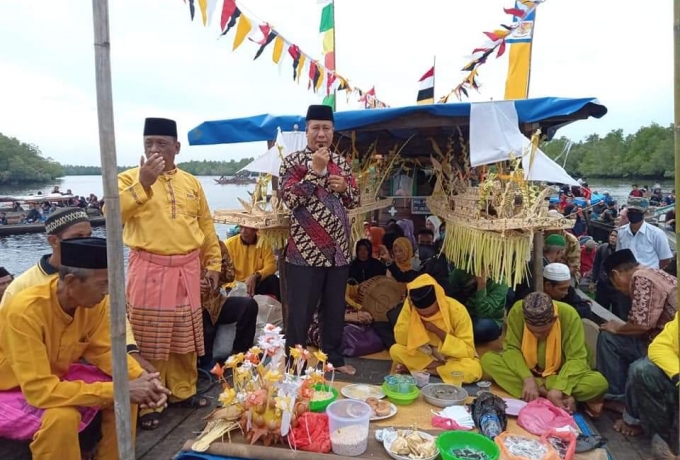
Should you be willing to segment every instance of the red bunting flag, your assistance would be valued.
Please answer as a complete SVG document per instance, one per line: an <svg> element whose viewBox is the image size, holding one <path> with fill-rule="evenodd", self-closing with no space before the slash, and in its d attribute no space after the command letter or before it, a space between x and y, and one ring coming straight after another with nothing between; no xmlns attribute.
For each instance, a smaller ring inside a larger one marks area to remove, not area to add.
<svg viewBox="0 0 680 460"><path fill-rule="evenodd" d="M221 30L224 31L229 21L232 17L237 9L236 5L235 0L224 0L223 5L220 22Z"/></svg>

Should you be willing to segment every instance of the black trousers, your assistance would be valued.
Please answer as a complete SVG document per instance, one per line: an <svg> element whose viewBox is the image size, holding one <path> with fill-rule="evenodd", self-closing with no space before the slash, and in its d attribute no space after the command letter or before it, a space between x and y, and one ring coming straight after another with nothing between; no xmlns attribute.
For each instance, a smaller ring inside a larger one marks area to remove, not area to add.
<svg viewBox="0 0 680 460"><path fill-rule="evenodd" d="M255 291L255 295L267 295L275 297L279 301L281 301L280 280L276 275L272 275L263 279L257 284Z"/></svg>
<svg viewBox="0 0 680 460"><path fill-rule="evenodd" d="M252 297L229 297L225 301L215 324L213 325L209 315L206 310L203 310L204 341L205 351L205 355L201 359L201 365L206 364L214 358L227 358L225 357L213 357L213 347L216 336L218 326L227 324L236 323L236 333L232 351L234 353L246 352L253 345L256 328L258 309L258 304Z"/></svg>
<svg viewBox="0 0 680 460"><path fill-rule="evenodd" d="M344 357L341 352L345 310L345 292L349 269L349 266L327 268L307 267L286 263L286 272L288 305L286 339L286 349L300 345L304 346L307 342L307 333L313 319L313 315L318 306L319 312L320 332L322 349L328 356L329 362L335 367L344 366Z"/></svg>

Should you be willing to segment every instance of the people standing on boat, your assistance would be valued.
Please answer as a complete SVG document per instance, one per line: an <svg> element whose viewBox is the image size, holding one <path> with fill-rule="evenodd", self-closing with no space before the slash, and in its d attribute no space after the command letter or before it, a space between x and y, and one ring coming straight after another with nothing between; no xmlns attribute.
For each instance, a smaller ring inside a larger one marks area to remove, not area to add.
<svg viewBox="0 0 680 460"><path fill-rule="evenodd" d="M605 400L609 408L623 414L623 420L616 423L615 428L619 431L626 430L626 419L635 415L627 412L625 402L625 390L630 365L647 355L649 344L677 314L677 279L662 270L641 265L630 249L617 250L603 265L615 288L631 299L631 307L626 323L610 321L602 325L597 344L597 369L608 379L609 387Z"/></svg>
<svg viewBox="0 0 680 460"><path fill-rule="evenodd" d="M678 317L677 312L675 317L653 341L648 348L648 357L639 360L632 364L630 372L630 380L626 388L626 408L630 410L639 421L629 419L625 427L620 423L620 431L626 435L637 435L642 433L643 429L651 435L659 435L669 446L673 452L678 452L678 437L677 432L678 410L678 393L677 388L680 377L680 357L678 341Z"/></svg>
<svg viewBox="0 0 680 460"><path fill-rule="evenodd" d="M1 436L24 441L29 439L32 459L81 459L79 434L101 411L101 434L95 458L102 460L119 459L115 418L111 338L110 331L106 240L102 238L79 238L60 241L61 265L58 276L46 283L26 289L10 300L0 311L0 402L3 407L0 429ZM129 355L127 363L132 434L136 427L138 405L160 407L165 405L169 393L158 380L159 374L149 374Z"/></svg>
<svg viewBox="0 0 680 460"><path fill-rule="evenodd" d="M257 246L258 230L250 227L240 226L238 235L230 237L224 242L234 266L235 274L232 281L245 283L249 296L260 295L270 295L280 302L281 298L279 277L275 274L277 270L277 261L272 247ZM225 287L232 288L233 283Z"/></svg>
<svg viewBox="0 0 680 460"><path fill-rule="evenodd" d="M659 268L663 269L669 262L672 257L672 253L667 237L662 229L646 223L644 219L644 215L649 206L649 200L645 198L636 198L632 197L628 199L627 206L629 224L619 228L617 250L630 249L633 253L637 261L642 265L653 268Z"/></svg>
<svg viewBox="0 0 680 460"><path fill-rule="evenodd" d="M426 371L433 375L438 376L446 383L453 382L453 372L461 372L463 383L472 383L482 378L482 369L475 350L472 321L464 306L456 300L446 296L444 289L430 276L424 273L407 285L408 293L394 328L395 344L390 347L390 356L397 365L396 372Z"/></svg>
<svg viewBox="0 0 680 460"><path fill-rule="evenodd" d="M611 282L604 268L604 263L617 250L618 230L614 229L609 233L608 242L600 245L596 252L590 279L590 291L595 293L595 301L604 308L609 310L624 321L628 318L618 310L618 304L619 296L618 292Z"/></svg>
<svg viewBox="0 0 680 460"><path fill-rule="evenodd" d="M0 267L0 301L2 301L5 292L8 287L13 280L13 275L4 267Z"/></svg>
<svg viewBox="0 0 680 460"><path fill-rule="evenodd" d="M347 210L359 206L360 200L359 191L350 166L342 156L330 150L333 138L334 118L332 108L322 105L310 105L306 118L307 147L284 158L280 171L280 186L283 201L291 211L291 228L289 240L285 251L288 311L286 338L286 349L299 345L305 345L308 331L314 312L318 307L321 324L321 344L331 363L337 371L353 375L357 371L350 365L346 365L341 348L345 309L344 297L351 257L350 240L351 231Z"/></svg>
<svg viewBox="0 0 680 460"><path fill-rule="evenodd" d="M540 397L546 398L556 406L572 413L576 411L576 402L595 403L607 392L607 381L601 373L591 370L582 321L575 309L568 305L554 300L545 293L535 292L514 304L507 317L507 332L504 339L502 352L489 351L482 356L481 361L484 372L513 397L529 402Z"/></svg>
<svg viewBox="0 0 680 460"><path fill-rule="evenodd" d="M207 399L196 395L198 357L204 354L203 322L200 293L201 269L206 269L206 278L212 289L218 289L221 266L221 252L211 213L201 183L192 175L176 167L175 160L180 151L175 121L162 118L146 118L143 134L144 155L140 160L140 166L120 173L118 177L118 184L124 228L123 241L130 249L126 288L129 319L141 353L160 373L160 382L172 391L170 402L185 407L206 407L209 403ZM155 429L158 425L162 408L142 410L140 420L143 429Z"/></svg>

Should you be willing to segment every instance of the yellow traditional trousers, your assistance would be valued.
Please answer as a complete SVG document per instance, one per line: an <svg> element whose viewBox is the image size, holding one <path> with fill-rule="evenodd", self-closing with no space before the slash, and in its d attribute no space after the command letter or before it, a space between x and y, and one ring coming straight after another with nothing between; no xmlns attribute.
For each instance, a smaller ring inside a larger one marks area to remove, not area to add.
<svg viewBox="0 0 680 460"><path fill-rule="evenodd" d="M148 360L160 374L160 382L173 393L169 398L169 403L176 403L190 398L196 394L198 374L197 371L197 353L192 353L180 354L170 353L167 361L153 360ZM142 409L139 413L143 416L155 410L152 409ZM163 408L155 409L156 412L162 412Z"/></svg>
<svg viewBox="0 0 680 460"><path fill-rule="evenodd" d="M481 360L485 371L498 385L515 398L521 398L524 381L516 372L511 369L503 358L503 353L487 352L482 356ZM574 387L562 392L575 398L577 402L587 402L599 398L607 391L608 383L604 376L598 372L594 371L588 371L578 376L574 376L570 380ZM558 375L551 375L543 380L536 377L537 385L544 386L548 390L552 389L555 385Z"/></svg>
<svg viewBox="0 0 680 460"><path fill-rule="evenodd" d="M40 429L36 432L30 445L33 460L81 460L81 455L78 436L78 428L81 417L76 407L60 407L56 408L46 409L43 415ZM102 416L102 438L99 443L95 457L96 460L119 460L114 410L113 405L101 410ZM131 425L134 445L138 407L137 405L131 405Z"/></svg>
<svg viewBox="0 0 680 460"><path fill-rule="evenodd" d="M474 358L453 358L449 357L444 364L436 368L441 379L446 383L452 383L451 372L463 372L463 383L471 383L479 380L482 376L482 368L478 359ZM390 355L392 360L397 363L402 364L410 371L420 371L426 368L434 361L431 355L428 355L418 350L410 353L405 345L394 344L390 349Z"/></svg>

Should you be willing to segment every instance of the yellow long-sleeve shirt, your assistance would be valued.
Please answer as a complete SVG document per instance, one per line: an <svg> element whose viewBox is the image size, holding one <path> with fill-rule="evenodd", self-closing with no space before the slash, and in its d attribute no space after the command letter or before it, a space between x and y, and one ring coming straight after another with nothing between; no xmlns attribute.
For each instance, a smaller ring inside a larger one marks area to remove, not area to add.
<svg viewBox="0 0 680 460"><path fill-rule="evenodd" d="M0 311L0 391L20 387L28 403L40 409L76 406L98 406L113 401L113 382L86 383L82 381L60 381L59 377L66 373L70 365L83 358L107 374L112 375L112 358L109 325L109 304L108 297L93 308L78 308L72 318L61 309L56 294L58 279L54 278L49 283L29 288L16 295ZM135 360L128 355L128 372L131 379L138 378L144 371Z"/></svg>
<svg viewBox="0 0 680 460"><path fill-rule="evenodd" d="M139 182L139 167L119 173L118 182L124 231L123 236L125 244L129 247L160 255L185 255L200 248L202 266L206 269L219 272L221 268L221 253L211 213L201 184L193 175L179 169L162 173L151 187L148 193Z"/></svg>
<svg viewBox="0 0 680 460"><path fill-rule="evenodd" d="M246 245L238 234L224 241L233 262L235 270L235 281L245 281L248 277L257 272L261 275L262 280L272 275L276 272L277 266L276 258L272 249L268 247L258 247L254 244Z"/></svg>
<svg viewBox="0 0 680 460"><path fill-rule="evenodd" d="M673 379L680 374L680 361L679 363L680 351L678 341L678 313L676 313L675 318L664 326L663 330L652 342L648 348L648 356L651 361L665 372L669 378Z"/></svg>
<svg viewBox="0 0 680 460"><path fill-rule="evenodd" d="M8 303L10 299L26 289L40 285L45 284L58 277L58 270L49 263L50 254L41 257L38 263L20 275L12 281L6 290L0 302L0 310ZM126 315L126 343L128 352L137 352L138 348L134 336L129 320Z"/></svg>

